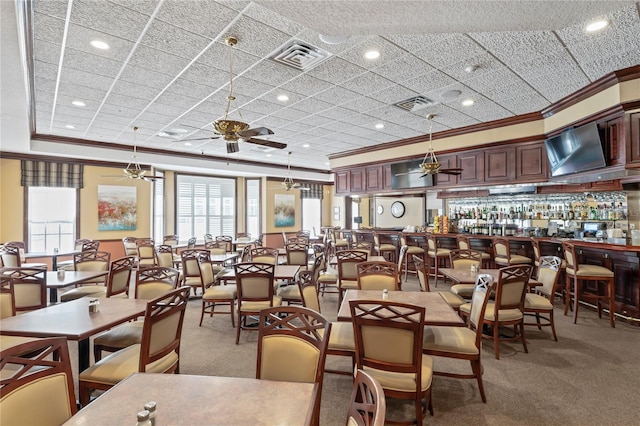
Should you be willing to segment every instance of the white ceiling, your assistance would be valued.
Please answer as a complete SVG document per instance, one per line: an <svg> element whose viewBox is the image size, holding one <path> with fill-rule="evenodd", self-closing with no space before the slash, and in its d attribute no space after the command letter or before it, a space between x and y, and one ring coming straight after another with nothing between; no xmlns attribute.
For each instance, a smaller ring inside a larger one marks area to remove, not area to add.
<svg viewBox="0 0 640 426"><path fill-rule="evenodd" d="M244 142L235 157L285 165L289 149L292 163L319 169L329 169L327 155L427 133L426 114L435 114L434 132L538 111L611 72L640 63L640 31L639 2L619 1L201 1L169 0L34 0L33 44L36 133L132 145L132 125L139 126L137 144L149 147L226 157L225 145L222 140L194 142L191 148L171 138L157 136L160 131L186 130L183 139L210 136L210 122L222 116L228 92L228 49L223 43L225 35L236 36L234 91L243 121L275 131L269 138L289 145L288 149L267 154ZM293 38L330 52L332 56L306 73L274 62L267 57ZM416 112L405 111L391 104L422 94L436 103ZM604 31L586 34L584 26L596 17L606 17L611 24ZM323 44L319 34L350 36L343 44ZM96 39L109 43L110 50L97 50L88 43ZM372 62L362 55L373 47L382 55ZM449 100L442 94L457 89L461 96ZM461 100L469 98L476 102L472 107L461 106ZM275 98L284 93L290 100L284 104ZM74 100L84 101L85 107L72 106ZM230 118L240 118L234 110Z"/></svg>

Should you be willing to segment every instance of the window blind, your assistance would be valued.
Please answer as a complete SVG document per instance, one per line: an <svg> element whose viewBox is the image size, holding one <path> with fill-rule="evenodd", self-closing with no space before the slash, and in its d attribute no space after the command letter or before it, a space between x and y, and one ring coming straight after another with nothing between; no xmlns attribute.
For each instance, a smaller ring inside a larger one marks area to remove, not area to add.
<svg viewBox="0 0 640 426"><path fill-rule="evenodd" d="M323 184L315 184L305 183L303 186L310 189L307 191L300 191L302 199L323 199Z"/></svg>
<svg viewBox="0 0 640 426"><path fill-rule="evenodd" d="M33 187L53 187L76 188L83 188L83 164L64 163L45 161L25 160L21 160L21 185Z"/></svg>

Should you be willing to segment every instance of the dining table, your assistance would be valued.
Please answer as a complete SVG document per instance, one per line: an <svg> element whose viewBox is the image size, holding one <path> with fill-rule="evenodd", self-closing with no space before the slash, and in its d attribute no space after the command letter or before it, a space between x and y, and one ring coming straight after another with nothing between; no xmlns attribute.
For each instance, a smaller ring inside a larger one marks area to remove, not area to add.
<svg viewBox="0 0 640 426"><path fill-rule="evenodd" d="M350 322L352 319L349 302L353 300L366 300L379 301L386 300L399 303L404 303L424 307L425 309L425 319L424 324L434 326L466 326L463 320L438 292L402 291L389 291L386 294L379 290L360 290L348 289L345 293L342 303L339 308L337 320L342 321Z"/></svg>
<svg viewBox="0 0 640 426"><path fill-rule="evenodd" d="M49 303L58 303L58 289L72 286L100 277L108 275L109 271L65 271L64 275L61 279L57 271L46 271L46 286L49 290Z"/></svg>
<svg viewBox="0 0 640 426"><path fill-rule="evenodd" d="M232 262L236 260L240 255L240 253L236 253L230 252L229 253L221 254L214 254L210 255L210 259L212 263L216 264L220 264L224 265L230 262Z"/></svg>
<svg viewBox="0 0 640 426"><path fill-rule="evenodd" d="M300 269L300 265L292 265L276 264L274 270L274 279L276 280L293 281L298 273ZM229 268L225 273L217 278L221 281L230 281L235 280L235 268Z"/></svg>
<svg viewBox="0 0 640 426"><path fill-rule="evenodd" d="M263 380L251 378L187 375L178 374L134 373L101 395L69 419L64 425L133 425L136 420L136 414L143 409L144 404L151 401L156 403L155 426L177 425L181 424L204 425L309 425L312 420L318 386L314 383L307 383Z"/></svg>
<svg viewBox="0 0 640 426"><path fill-rule="evenodd" d="M80 372L89 367L90 363L90 336L94 335L120 324L137 318L146 312L147 300L112 298L99 298L98 312L89 312L89 304L92 298L85 297L67 302L57 304L11 317L3 318L0 330L0 335L34 337L49 337L62 336L78 342L78 367Z"/></svg>
<svg viewBox="0 0 640 426"><path fill-rule="evenodd" d="M477 274L490 274L495 282L497 282L499 277L499 269L481 269L477 272L469 269L439 268L439 272L443 274L447 278L451 279L456 284L475 284L476 280ZM528 283L529 289L543 285L542 283L533 279L529 279Z"/></svg>
<svg viewBox="0 0 640 426"><path fill-rule="evenodd" d="M24 254L24 259L44 259L49 258L51 259L52 269L55 272L58 268L58 257L71 256L83 252L80 250L65 250L61 251L57 249L49 249L43 252L28 252Z"/></svg>

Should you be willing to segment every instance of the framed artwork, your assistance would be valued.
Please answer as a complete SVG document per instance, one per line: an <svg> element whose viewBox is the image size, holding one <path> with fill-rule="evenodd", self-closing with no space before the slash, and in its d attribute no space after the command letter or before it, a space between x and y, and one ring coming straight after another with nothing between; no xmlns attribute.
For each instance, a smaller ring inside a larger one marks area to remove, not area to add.
<svg viewBox="0 0 640 426"><path fill-rule="evenodd" d="M275 194L274 218L275 222L275 227L291 227L295 225L295 199L294 195L286 194Z"/></svg>
<svg viewBox="0 0 640 426"><path fill-rule="evenodd" d="M333 210L333 220L338 221L336 220L340 220L340 207L334 207Z"/></svg>
<svg viewBox="0 0 640 426"><path fill-rule="evenodd" d="M137 188L134 186L124 186L98 185L98 231L135 230L137 227Z"/></svg>

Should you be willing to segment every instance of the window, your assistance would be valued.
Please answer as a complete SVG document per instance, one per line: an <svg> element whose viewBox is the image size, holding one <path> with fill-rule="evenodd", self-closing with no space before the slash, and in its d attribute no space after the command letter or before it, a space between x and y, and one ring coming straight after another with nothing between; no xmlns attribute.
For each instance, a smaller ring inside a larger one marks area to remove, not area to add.
<svg viewBox="0 0 640 426"><path fill-rule="evenodd" d="M199 238L208 233L214 236L223 235L235 236L235 204L236 200L235 185L235 179L218 178L199 176L177 175L177 204L178 234L183 238L195 237Z"/></svg>
<svg viewBox="0 0 640 426"><path fill-rule="evenodd" d="M246 179L246 225L245 223L246 232L250 233L252 237L257 238L261 235L260 216L260 179Z"/></svg>
<svg viewBox="0 0 640 426"><path fill-rule="evenodd" d="M74 249L76 234L76 202L78 190L73 188L37 187L28 187L28 251L33 252L41 252L57 248L61 251L69 251Z"/></svg>
<svg viewBox="0 0 640 426"><path fill-rule="evenodd" d="M352 199L352 209L351 215L352 225L351 229L359 229L360 223L359 221L356 221L356 217L360 217L360 199Z"/></svg>
<svg viewBox="0 0 640 426"><path fill-rule="evenodd" d="M154 208L153 213L154 217L153 234L154 241L163 241L165 233L164 212L164 179L158 179L154 181ZM164 172L156 171L155 176L164 176Z"/></svg>
<svg viewBox="0 0 640 426"><path fill-rule="evenodd" d="M321 215L322 207L321 203L323 200L315 198L302 198L302 229L310 231L315 235L319 234L319 232L321 225Z"/></svg>

